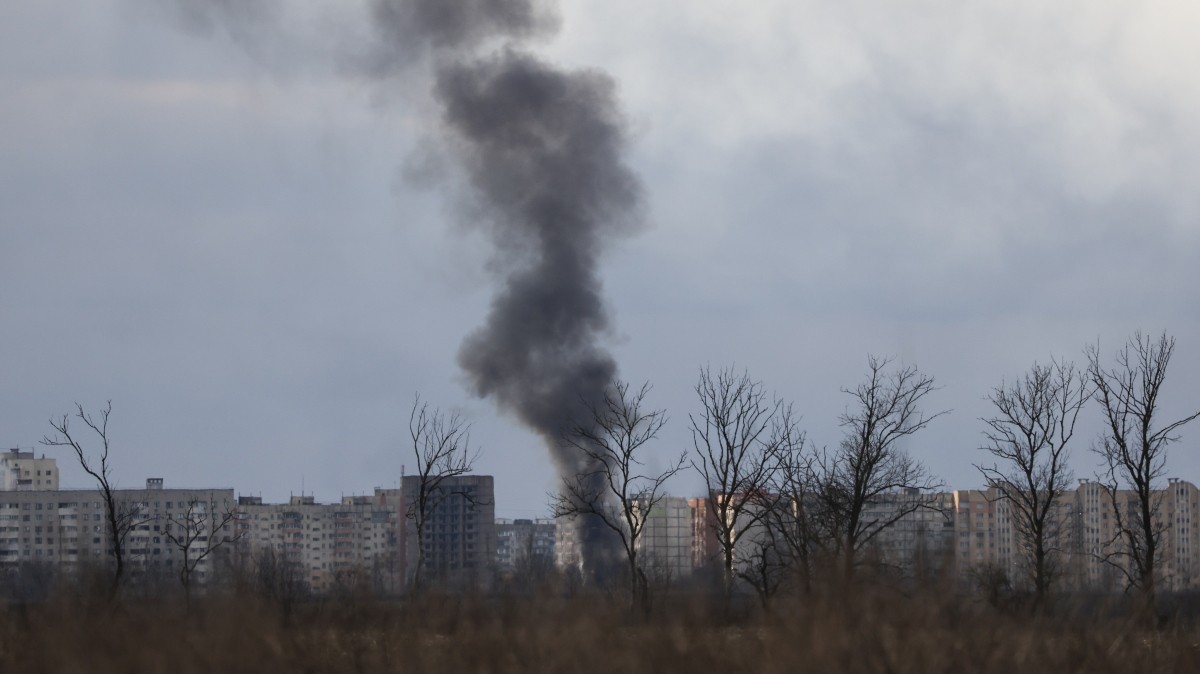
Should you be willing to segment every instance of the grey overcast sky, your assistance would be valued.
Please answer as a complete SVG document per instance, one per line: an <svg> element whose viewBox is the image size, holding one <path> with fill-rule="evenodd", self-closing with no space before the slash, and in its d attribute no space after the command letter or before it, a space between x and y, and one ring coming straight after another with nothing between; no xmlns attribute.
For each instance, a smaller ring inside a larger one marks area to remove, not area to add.
<svg viewBox="0 0 1200 674"><path fill-rule="evenodd" d="M1108 356L1137 329L1177 337L1164 412L1177 416L1200 407L1200 188L1200 5L1188 2L961 0L856 1L569 0L561 4L562 32L537 48L557 65L603 69L616 79L633 134L628 162L645 183L646 227L605 254L601 271L615 328L608 341L625 379L653 382L652 402L671 416L655 451L667 456L691 444L687 425L698 367L735 364L796 405L813 442L834 445L847 388L862 379L868 353L896 356L938 379L927 410L953 409L907 447L951 488L976 487L986 392L1052 355L1080 361L1083 345L1097 341ZM417 73L381 86L347 66L369 33L361 2L252 3L234 20L196 8L169 12L152 0L5 1L0 10L0 447L37 448L52 416L112 400L113 473L122 487L159 475L171 486L228 486L275 501L304 489L324 501L397 483L406 462L407 415L415 392L474 421L480 471L496 475L498 516L542 516L556 477L539 438L467 391L455 357L462 338L483 322L494 285L491 245L448 207L438 185L454 181L453 166L430 171L428 83ZM1200 425L1171 450L1170 473L1200 483ZM1094 409L1073 451L1077 475L1093 475ZM59 451L66 486L89 486L83 474ZM698 493L695 477L679 477L672 492Z"/></svg>

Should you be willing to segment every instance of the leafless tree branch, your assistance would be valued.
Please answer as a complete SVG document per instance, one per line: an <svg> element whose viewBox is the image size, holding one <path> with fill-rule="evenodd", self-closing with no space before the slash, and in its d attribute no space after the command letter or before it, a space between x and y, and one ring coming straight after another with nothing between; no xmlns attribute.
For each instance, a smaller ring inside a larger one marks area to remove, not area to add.
<svg viewBox="0 0 1200 674"><path fill-rule="evenodd" d="M417 489L415 494L404 496L408 502L406 517L413 522L417 536L418 553L410 584L414 592L422 587L428 521L440 505L447 499L453 497L472 498L470 494L443 488L451 479L468 474L479 456L479 449L471 447L470 426L458 413L448 415L420 400L419 394L414 400L410 416L409 428L417 471Z"/></svg>
<svg viewBox="0 0 1200 674"><path fill-rule="evenodd" d="M834 452L822 452L817 458L818 486L816 498L817 506L826 525L832 527L828 538L833 541L835 556L840 557L846 579L852 578L860 552L881 533L918 510L936 507L936 497L931 493L942 486L923 465L908 455L901 442L929 425L931 421L949 412L943 411L928 415L919 410L921 401L936 389L933 378L922 373L914 366L891 367L891 359L868 356L867 380L852 390L843 389L853 400L839 419L846 435Z"/></svg>
<svg viewBox="0 0 1200 674"><path fill-rule="evenodd" d="M70 426L71 415L64 414L61 418L52 418L49 422L54 431L54 435L45 435L40 442L44 446L70 448L84 471L95 481L105 507L106 527L110 550L115 562L109 588L109 601L116 599L125 575L126 559L125 542L131 530L139 524L138 513L131 510L118 500L111 480L110 441L107 429L112 407L110 399L100 411L98 419L88 414L80 403L75 403L76 417L98 437L100 448L94 457L87 452L80 438L72 434Z"/></svg>
<svg viewBox="0 0 1200 674"><path fill-rule="evenodd" d="M781 399L768 396L761 382L751 379L747 372L738 373L731 368L714 372L707 367L702 369L695 390L700 403L700 413L689 415L695 455L690 464L705 482L711 528L714 532L721 561L726 598L730 597L736 573L736 549L745 536L759 528L767 514L761 506L763 496L769 489L778 449L781 444L795 438L779 433L785 426L778 423L787 408Z"/></svg>
<svg viewBox="0 0 1200 674"><path fill-rule="evenodd" d="M1053 360L1049 365L1036 364L1013 385L1001 384L987 397L996 410L995 416L983 419L987 442L984 448L998 461L989 466L977 465L987 483L1010 508L1018 546L1023 552L1025 564L1038 604L1044 600L1060 570L1058 558L1062 543L1061 519L1057 509L1072 477L1069 462L1068 444L1074 434L1078 415L1092 393L1087 375L1070 363Z"/></svg>
<svg viewBox="0 0 1200 674"><path fill-rule="evenodd" d="M1159 553L1166 525L1159 516L1160 499L1156 493L1159 483L1166 472L1167 448L1179 438L1178 429L1200 416L1200 411L1164 424L1159 413L1160 398L1176 340L1164 332L1155 339L1138 331L1116 354L1114 368L1105 368L1101 362L1099 345L1089 345L1085 350L1095 399L1101 406L1106 429L1092 448L1103 460L1106 486L1112 505L1117 529L1123 540L1130 568L1128 575L1133 585L1142 592L1149 610L1155 609L1157 567L1161 565ZM1131 502L1121 503L1121 486L1131 490L1134 496Z"/></svg>
<svg viewBox="0 0 1200 674"><path fill-rule="evenodd" d="M646 606L649 598L646 574L639 556L644 531L650 515L666 496L665 483L683 468L687 455L682 454L658 471L648 468L643 454L645 445L657 437L667 420L665 410L646 410L646 398L651 388L648 382L634 392L626 382L614 381L598 404L588 406L589 414L586 419L572 423L561 441L586 459L582 462L587 468L574 476L564 477L561 492L551 497L554 517L593 517L614 533L621 544L628 565L632 604Z"/></svg>

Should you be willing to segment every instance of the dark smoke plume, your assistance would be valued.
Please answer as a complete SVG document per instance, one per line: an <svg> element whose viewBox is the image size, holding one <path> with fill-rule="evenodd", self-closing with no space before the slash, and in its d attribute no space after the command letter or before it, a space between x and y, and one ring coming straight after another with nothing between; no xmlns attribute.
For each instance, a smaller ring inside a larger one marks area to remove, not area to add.
<svg viewBox="0 0 1200 674"><path fill-rule="evenodd" d="M543 437L561 474L572 477L587 470L584 459L562 442L565 430L588 419L590 406L599 401L618 373L615 361L600 343L611 329L598 272L598 259L610 241L638 224L641 184L622 159L628 137L611 78L595 70L567 71L529 53L528 42L553 35L561 22L553 0L370 0L369 15L373 31L366 55L354 58L353 69L381 81L410 82L404 75L419 63L429 67L434 77L432 96L441 109L439 142L460 167L469 189L462 195L492 239L503 280L484 325L463 340L458 360L475 395L491 398ZM276 0L253 0L244 4L230 0L176 0L177 12L192 25L207 32L220 28L233 35L250 21L281 13ZM580 532L585 564L592 573L602 569L616 552L606 530L597 523L582 522ZM310 41L329 40L321 34Z"/></svg>
<svg viewBox="0 0 1200 674"><path fill-rule="evenodd" d="M638 221L640 183L622 159L628 135L611 78L597 71L564 71L530 54L521 43L558 27L553 5L532 0L473 0L465 3L440 0L379 0L373 12L385 38L399 41L399 50L422 44L432 58L436 81L433 93L442 110L443 135L469 181L474 209L485 220L507 273L484 325L465 339L458 358L476 395L490 397L543 436L561 473L572 476L587 470L582 457L565 446L561 438L570 425L587 419L589 406L600 399L617 374L616 362L600 343L610 327L597 266L606 243ZM585 522L580 531L586 564L594 572L610 557L602 527ZM478 53L490 42L500 42L488 53ZM401 51L401 60L414 58L411 52Z"/></svg>

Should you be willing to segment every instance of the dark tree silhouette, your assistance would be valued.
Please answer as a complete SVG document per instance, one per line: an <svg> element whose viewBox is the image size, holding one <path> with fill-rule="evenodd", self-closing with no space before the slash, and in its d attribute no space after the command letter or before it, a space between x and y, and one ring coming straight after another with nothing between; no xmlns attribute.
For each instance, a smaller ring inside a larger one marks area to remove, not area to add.
<svg viewBox="0 0 1200 674"><path fill-rule="evenodd" d="M1166 471L1167 447L1180 438L1176 431L1199 416L1200 411L1174 421L1164 422L1159 411L1160 399L1175 341L1164 332L1156 339L1138 332L1116 354L1114 368L1102 366L1098 345L1087 346L1088 371L1095 389L1094 397L1102 409L1106 428L1093 449L1103 460L1106 489L1111 499L1117 534L1117 551L1105 558L1124 574L1129 584L1141 592L1147 612L1156 611L1156 575L1162 538L1166 525L1159 516L1162 495L1156 489ZM1121 497L1122 486L1134 492L1132 500Z"/></svg>
<svg viewBox="0 0 1200 674"><path fill-rule="evenodd" d="M1091 395L1088 376L1072 364L1053 360L1049 365L1036 364L1016 382L998 386L987 396L997 414L985 419L987 444L983 447L997 460L990 466L977 465L987 483L1010 508L1013 525L1037 605L1042 603L1060 572L1058 557L1062 543L1061 519L1056 509L1072 478L1069 462L1068 444L1073 436L1080 411Z"/></svg>
<svg viewBox="0 0 1200 674"><path fill-rule="evenodd" d="M681 470L686 460L686 453L669 461L661 471L649 470L644 452L647 443L655 438L668 419L664 410L646 410L645 405L650 386L646 384L632 392L628 383L615 380L598 404L588 406L590 414L582 423L573 423L562 441L584 458L587 468L574 476L563 476L561 491L552 497L554 517L593 517L613 532L622 547L630 580L631 605L649 609L649 586L640 555L645 527L654 510L666 495L664 488L665 482Z"/></svg>
<svg viewBox="0 0 1200 674"><path fill-rule="evenodd" d="M880 534L917 510L934 507L936 497L929 493L942 486L924 467L904 450L902 442L948 411L926 415L918 409L922 399L935 390L934 379L912 366L890 368L891 360L868 356L867 380L852 390L842 389L853 399L839 420L846 434L837 450L820 456L818 471L817 507L830 530L828 535L841 562L845 580L851 580L861 551Z"/></svg>
<svg viewBox="0 0 1200 674"><path fill-rule="evenodd" d="M95 481L105 507L106 529L109 551L114 561L108 594L110 602L116 599L124 579L126 562L125 547L126 540L131 531L143 522L141 512L118 499L111 480L110 447L108 424L111 412L111 401L107 401L105 406L99 413L98 419L85 412L81 404L77 403L75 417L82 421L98 439L100 447L96 457L90 457L80 439L71 432L70 425L71 415L64 414L61 418L52 418L49 422L56 434L46 436L40 441L42 445L56 447L70 447L84 471Z"/></svg>
<svg viewBox="0 0 1200 674"><path fill-rule="evenodd" d="M763 501L765 530L767 534L764 549L756 552L754 572L759 582L753 582L765 604L771 592L788 582L798 583L800 590L806 594L811 591L815 564L818 556L828 549L831 528L825 520L816 496L820 486L817 457L807 441L806 434L798 428L791 407L784 407L777 423L776 437L780 438L773 449L772 467Z"/></svg>
<svg viewBox="0 0 1200 674"><path fill-rule="evenodd" d="M228 510L220 511L214 501L191 498L182 513L167 513L163 534L169 544L179 550L182 558L179 570L179 579L185 595L185 601L190 609L194 574L201 563L225 544L239 539L243 533L230 525L236 523L236 513ZM221 535L227 527L234 531L232 536Z"/></svg>
<svg viewBox="0 0 1200 674"><path fill-rule="evenodd" d="M470 446L470 425L458 414L445 415L441 410L430 407L417 396L411 410L409 428L417 470L416 493L403 495L406 502L406 518L413 522L417 539L417 561L411 575L410 588L415 591L422 589L428 522L438 507L447 499L455 495L467 497L452 490L443 489L448 480L471 472L480 452Z"/></svg>
<svg viewBox="0 0 1200 674"><path fill-rule="evenodd" d="M782 439L777 432L778 421L785 411L783 402L767 395L761 383L751 379L746 371L739 374L730 369L713 372L707 367L700 371L700 377L695 389L700 402L700 412L689 416L695 453L691 464L705 482L709 523L714 532L722 566L722 576L726 599L730 598L736 576L736 552L740 542L753 532L761 530L767 512L762 506L763 496L768 492L773 468L773 455Z"/></svg>

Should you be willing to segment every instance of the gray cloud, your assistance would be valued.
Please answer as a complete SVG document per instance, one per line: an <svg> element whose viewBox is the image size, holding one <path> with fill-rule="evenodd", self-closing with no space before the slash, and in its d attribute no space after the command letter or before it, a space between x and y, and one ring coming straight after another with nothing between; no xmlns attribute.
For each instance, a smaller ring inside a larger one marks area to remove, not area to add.
<svg viewBox="0 0 1200 674"><path fill-rule="evenodd" d="M561 37L538 50L556 69L595 65L611 72L631 121L630 166L643 176L648 228L635 238L609 240L594 271L620 320L619 333L602 339L631 378L654 380L657 399L678 419L694 406L690 389L698 364L736 361L796 402L815 441L837 440L838 387L854 385L867 351L897 354L937 376L944 387L930 405L956 409L912 448L953 486L974 486L983 393L1051 353L1070 357L1097 337L1112 349L1134 330L1171 330L1179 339L1166 405L1186 408L1200 370L1195 261L1200 255L1196 178L1200 176L1200 87L1181 64L1196 57L1196 17L1180 5L1116 10L1091 3L985 3L952 11L888 4L761 2L751 10L720 3L564 2ZM485 470L496 474L500 514L538 515L554 482L541 441L464 393L455 367L460 341L488 311L490 228L451 229L436 197L391 184L398 163L441 115L399 95L399 114L370 105L379 85L342 77L264 79L261 61L122 12L118 4L41 2L0 9L0 263L0 376L0 443L33 445L51 414L113 397L124 485L156 472L172 483L229 484L279 499L305 482L321 499L391 481L399 473L403 410L417 388L435 400L455 401L476 420ZM1169 464L1174 474L1200 480L1191 429ZM289 38L273 45L269 65L316 60ZM337 8L338 19L374 44L364 11ZM673 423L664 443L687 447L685 428ZM327 8L293 20L306 30L320 23ZM1081 476L1092 466L1082 442L1074 459ZM532 251L534 239L510 236L515 251Z"/></svg>

